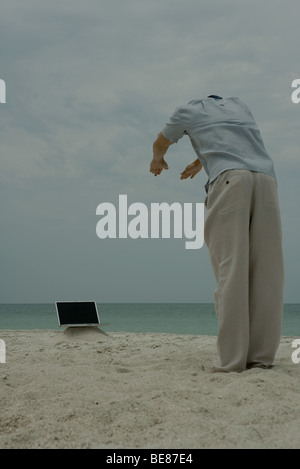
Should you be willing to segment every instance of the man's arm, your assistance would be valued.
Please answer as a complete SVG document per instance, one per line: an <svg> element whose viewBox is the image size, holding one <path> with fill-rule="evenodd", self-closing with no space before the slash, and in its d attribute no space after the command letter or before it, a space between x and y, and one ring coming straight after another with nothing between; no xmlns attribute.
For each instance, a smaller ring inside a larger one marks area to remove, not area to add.
<svg viewBox="0 0 300 469"><path fill-rule="evenodd" d="M168 149L170 145L174 144L160 132L157 137L157 138L153 144L153 157L156 161L160 161L164 156Z"/></svg>
<svg viewBox="0 0 300 469"><path fill-rule="evenodd" d="M154 174L155 176L160 175L163 169L168 169L168 165L164 159L164 155L165 155L169 147L174 142L172 142L168 139L161 133L159 133L157 137L157 138L153 144L153 157L152 161L150 165L150 172Z"/></svg>

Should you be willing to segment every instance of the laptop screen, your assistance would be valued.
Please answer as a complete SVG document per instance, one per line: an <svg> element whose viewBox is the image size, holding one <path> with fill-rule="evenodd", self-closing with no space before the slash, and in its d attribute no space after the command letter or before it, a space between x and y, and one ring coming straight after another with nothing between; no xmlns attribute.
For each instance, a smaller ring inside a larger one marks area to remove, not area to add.
<svg viewBox="0 0 300 469"><path fill-rule="evenodd" d="M56 302L56 308L58 317L58 321L60 326L79 326L88 325L86 326L96 325L100 324L100 322L96 303L91 301L85 302L65 302Z"/></svg>

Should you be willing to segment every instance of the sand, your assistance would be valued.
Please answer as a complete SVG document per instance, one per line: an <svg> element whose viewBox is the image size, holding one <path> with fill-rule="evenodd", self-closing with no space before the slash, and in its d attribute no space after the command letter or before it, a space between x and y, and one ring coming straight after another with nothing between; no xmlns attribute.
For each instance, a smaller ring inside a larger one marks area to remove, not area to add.
<svg viewBox="0 0 300 469"><path fill-rule="evenodd" d="M6 342L6 363L0 364L0 449L112 448L116 449L143 448L152 449L253 448L300 448L300 443L300 365L292 362L292 337L283 337L273 368L269 370L254 369L241 373L210 373L216 357L216 337L149 333L106 333L98 328L74 331L1 331L0 338Z"/></svg>

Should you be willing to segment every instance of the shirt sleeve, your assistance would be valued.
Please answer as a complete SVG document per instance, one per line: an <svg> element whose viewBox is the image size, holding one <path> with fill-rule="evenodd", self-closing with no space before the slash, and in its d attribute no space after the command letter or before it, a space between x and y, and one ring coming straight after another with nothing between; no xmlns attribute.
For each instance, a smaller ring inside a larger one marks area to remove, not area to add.
<svg viewBox="0 0 300 469"><path fill-rule="evenodd" d="M178 107L175 111L169 121L165 125L161 133L173 143L177 143L179 139L181 139L187 132L187 122L185 114L182 108Z"/></svg>

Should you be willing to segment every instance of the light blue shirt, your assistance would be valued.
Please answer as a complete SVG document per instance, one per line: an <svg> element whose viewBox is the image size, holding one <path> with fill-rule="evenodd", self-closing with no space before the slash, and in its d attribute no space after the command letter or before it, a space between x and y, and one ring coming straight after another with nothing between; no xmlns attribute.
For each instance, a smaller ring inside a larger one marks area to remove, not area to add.
<svg viewBox="0 0 300 469"><path fill-rule="evenodd" d="M207 191L210 183L222 172L232 169L243 169L270 174L276 180L273 163L266 150L258 127L248 107L238 97L223 98L217 99L209 97L204 99L191 101L186 105L178 107L173 115L163 129L162 134L172 142L177 143L184 135L188 135L195 151L208 176L208 180L205 187Z"/></svg>

